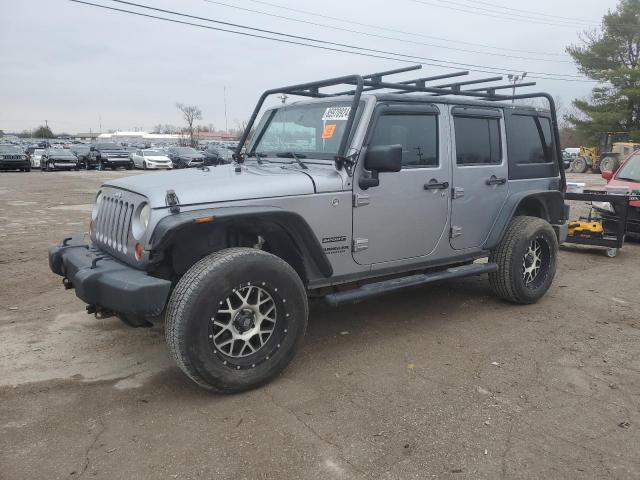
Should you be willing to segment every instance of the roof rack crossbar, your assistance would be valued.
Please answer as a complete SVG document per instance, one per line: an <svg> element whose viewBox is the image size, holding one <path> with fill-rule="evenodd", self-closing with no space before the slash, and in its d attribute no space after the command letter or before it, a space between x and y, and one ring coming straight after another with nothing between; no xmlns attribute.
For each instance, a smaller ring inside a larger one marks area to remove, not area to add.
<svg viewBox="0 0 640 480"><path fill-rule="evenodd" d="M491 77L478 79L459 82L437 85L433 87L437 88L453 88L462 86L490 82L499 81L504 78L501 76L494 76L496 77Z"/></svg>
<svg viewBox="0 0 640 480"><path fill-rule="evenodd" d="M471 72L467 71L461 71L457 72L452 73L420 78L411 80L402 81L397 83L404 84L409 84L426 82L431 81L468 75Z"/></svg>
<svg viewBox="0 0 640 480"><path fill-rule="evenodd" d="M466 89L463 91L470 92L476 92L492 90L496 90L509 89L525 87L532 86L536 85L536 82L527 82L514 85L513 84L503 85L490 86L478 88L470 89Z"/></svg>

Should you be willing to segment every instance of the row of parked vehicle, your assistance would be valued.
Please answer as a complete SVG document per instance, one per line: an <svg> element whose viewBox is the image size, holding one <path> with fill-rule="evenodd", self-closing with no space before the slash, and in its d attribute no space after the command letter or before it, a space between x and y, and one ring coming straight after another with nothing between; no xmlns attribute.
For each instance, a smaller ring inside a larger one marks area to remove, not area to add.
<svg viewBox="0 0 640 480"><path fill-rule="evenodd" d="M231 162L233 145L220 142L211 142L202 150L181 146L157 146L152 148L146 145L126 147L114 142L99 142L94 144L74 144L66 148L60 145L56 145L40 148L33 146L25 148L14 145L0 145L0 169L27 171L38 168L43 171L93 169L101 170L123 168L130 170L135 168L146 169L170 169L217 165Z"/></svg>

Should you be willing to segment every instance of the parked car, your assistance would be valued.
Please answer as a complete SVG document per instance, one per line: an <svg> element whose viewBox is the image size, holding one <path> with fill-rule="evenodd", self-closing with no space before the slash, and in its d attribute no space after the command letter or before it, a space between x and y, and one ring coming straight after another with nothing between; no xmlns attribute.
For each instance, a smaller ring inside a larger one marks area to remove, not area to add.
<svg viewBox="0 0 640 480"><path fill-rule="evenodd" d="M90 149L89 145L81 144L73 144L70 149L72 153L76 156L80 165L84 168L88 170L91 168L91 163L89 159L89 155Z"/></svg>
<svg viewBox="0 0 640 480"><path fill-rule="evenodd" d="M80 166L77 158L70 150L61 148L50 148L45 149L41 157L40 167L42 171L67 170L72 170L70 169L78 170Z"/></svg>
<svg viewBox="0 0 640 480"><path fill-rule="evenodd" d="M312 92L322 98L269 107L239 162L203 170L193 169L109 180L97 192L90 225L90 250L83 234L68 238L49 252L49 266L99 316L116 314L129 325L144 326L155 316L163 317L169 353L186 375L204 388L229 393L261 386L283 371L302 344L308 321L308 296L321 297L334 306L447 279L488 274L490 287L498 297L515 304L531 304L542 298L551 286L556 271L558 244L566 239L568 207L564 204L564 180L555 112L511 103L511 96L472 93L481 100L457 96L453 89L435 91L448 96L423 95L408 82L383 84L413 95L377 92L363 80L368 77L352 76L272 90L293 95ZM317 90L328 86L355 89L353 95L329 96ZM252 118L236 151L237 156L254 125ZM532 93L528 98L544 98L553 106L552 96ZM264 93L255 111L259 111L269 92Z"/></svg>
<svg viewBox="0 0 640 480"><path fill-rule="evenodd" d="M205 150L201 153L204 155L204 165L219 165L232 162L232 152L227 148L216 145L209 144Z"/></svg>
<svg viewBox="0 0 640 480"><path fill-rule="evenodd" d="M611 194L640 194L640 150L637 150L623 162L616 172L607 170L603 171L601 175L608 182L604 189ZM603 220L605 231L615 231L618 221L619 215L614 204L607 202L593 202L593 206L600 214ZM627 227L627 235L640 240L640 201L635 202L631 202L628 212Z"/></svg>
<svg viewBox="0 0 640 480"><path fill-rule="evenodd" d="M30 163L32 168L40 168L41 162L41 158L45 151L45 149L36 148L31 154L30 157Z"/></svg>
<svg viewBox="0 0 640 480"><path fill-rule="evenodd" d="M185 168L202 166L204 161L204 155L193 148L189 147L172 147L168 149L168 156L173 163L174 168Z"/></svg>
<svg viewBox="0 0 640 480"><path fill-rule="evenodd" d="M31 166L28 155L19 147L11 145L0 145L0 170L12 170L29 171L31 170Z"/></svg>
<svg viewBox="0 0 640 480"><path fill-rule="evenodd" d="M162 152L154 149L139 149L129 155L134 164L134 168L141 168L145 170L150 169L173 169L173 164L171 159Z"/></svg>
<svg viewBox="0 0 640 480"><path fill-rule="evenodd" d="M95 167L94 166L100 170L104 170L108 168L115 169L119 167L123 167L127 169L133 169L133 163L129 157L129 152L120 145L112 142L104 142L91 145L88 157L88 163L90 167Z"/></svg>

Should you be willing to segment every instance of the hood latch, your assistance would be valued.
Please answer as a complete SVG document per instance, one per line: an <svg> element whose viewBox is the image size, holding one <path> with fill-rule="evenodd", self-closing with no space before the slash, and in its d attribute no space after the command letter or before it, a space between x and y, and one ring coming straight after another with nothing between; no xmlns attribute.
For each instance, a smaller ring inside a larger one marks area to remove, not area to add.
<svg viewBox="0 0 640 480"><path fill-rule="evenodd" d="M170 212L174 214L180 213L180 206L179 200L174 190L167 190L165 199L166 205L170 207Z"/></svg>

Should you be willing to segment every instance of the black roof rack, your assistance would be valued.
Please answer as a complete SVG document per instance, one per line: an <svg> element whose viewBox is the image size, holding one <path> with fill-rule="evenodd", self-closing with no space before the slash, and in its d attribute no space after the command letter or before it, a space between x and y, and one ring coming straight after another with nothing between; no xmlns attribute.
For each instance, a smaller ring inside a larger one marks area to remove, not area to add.
<svg viewBox="0 0 640 480"><path fill-rule="evenodd" d="M562 157L560 148L557 116L553 97L547 93L530 93L516 94L515 89L535 85L535 82L491 85L468 89L462 88L469 85L500 81L504 78L500 76L428 86L428 82L469 75L469 71L461 71L397 82L387 81L384 77L392 75L422 69L420 64L364 75L350 75L267 90L261 96L252 114L240 140L234 156L238 161L242 161L241 151L267 97L274 94L284 94L315 98L327 98L348 95L353 95L352 104L336 158L338 160L344 160L350 133L354 123L362 92L381 90L390 90L396 94L425 93L435 96L451 95L468 97L493 101L512 101L522 99L544 98L548 101L552 121L561 178L564 182L564 170L561 165ZM350 90L334 92L321 92L321 89L349 84ZM496 90L512 89L512 95L497 94Z"/></svg>

